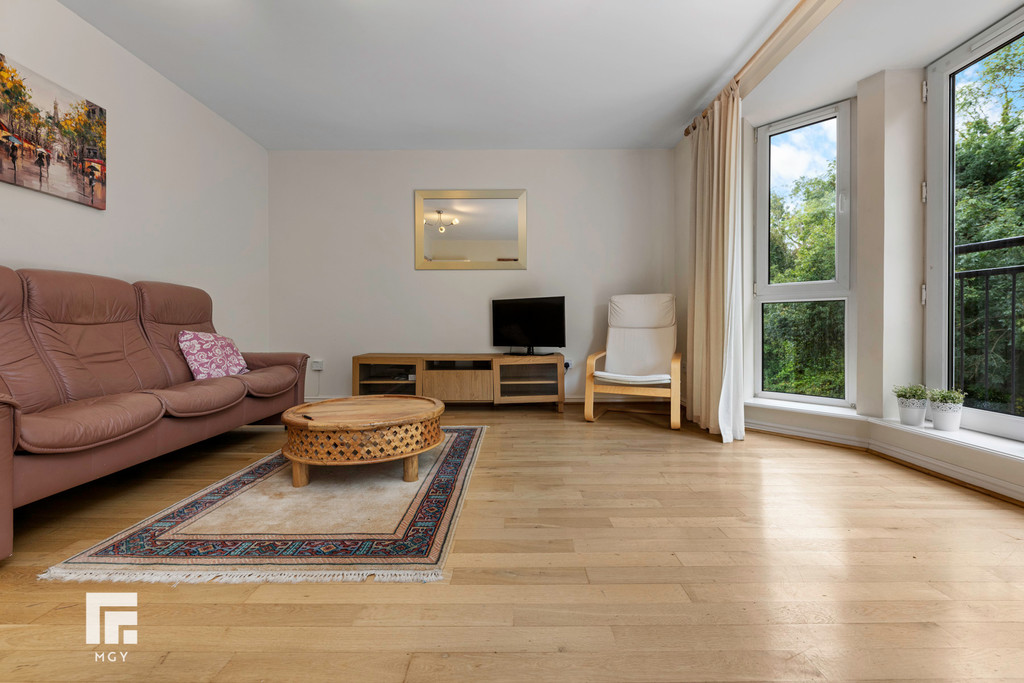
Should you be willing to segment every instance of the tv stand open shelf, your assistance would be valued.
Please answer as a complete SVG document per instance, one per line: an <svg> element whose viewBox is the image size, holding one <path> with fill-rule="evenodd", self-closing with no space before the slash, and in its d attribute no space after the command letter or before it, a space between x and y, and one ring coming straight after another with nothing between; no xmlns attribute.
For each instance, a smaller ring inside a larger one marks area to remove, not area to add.
<svg viewBox="0 0 1024 683"><path fill-rule="evenodd" d="M364 354L353 357L353 395L412 394L437 398L446 402L472 402L502 404L551 402L562 413L564 402L564 356L559 353L541 356L519 356L499 354Z"/></svg>

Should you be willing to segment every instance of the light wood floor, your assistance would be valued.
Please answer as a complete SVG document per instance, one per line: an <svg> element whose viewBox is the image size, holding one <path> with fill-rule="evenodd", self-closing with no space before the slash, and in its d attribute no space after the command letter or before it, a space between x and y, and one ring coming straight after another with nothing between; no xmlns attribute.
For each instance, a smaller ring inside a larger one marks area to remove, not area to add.
<svg viewBox="0 0 1024 683"><path fill-rule="evenodd" d="M448 409L445 424L490 424L474 474L443 584L158 585L50 583L34 579L45 568L278 448L283 431L243 429L17 511L16 556L0 565L0 680L265 681L548 681L858 679L976 679L1024 677L1024 510L865 453L761 434L727 447L693 428L670 432L666 418L610 412L594 424L583 423L580 406L569 406L564 415L539 407ZM97 663L84 638L84 595L87 590L139 592L139 646L126 646L127 663Z"/></svg>

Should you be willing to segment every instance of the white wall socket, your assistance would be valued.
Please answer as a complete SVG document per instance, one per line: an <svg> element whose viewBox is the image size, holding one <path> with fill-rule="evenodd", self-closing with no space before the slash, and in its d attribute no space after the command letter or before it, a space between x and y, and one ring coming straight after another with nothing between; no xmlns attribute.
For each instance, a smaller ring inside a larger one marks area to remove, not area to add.
<svg viewBox="0 0 1024 683"><path fill-rule="evenodd" d="M324 361L321 359L314 359L310 361L310 369L313 371L324 371Z"/></svg>

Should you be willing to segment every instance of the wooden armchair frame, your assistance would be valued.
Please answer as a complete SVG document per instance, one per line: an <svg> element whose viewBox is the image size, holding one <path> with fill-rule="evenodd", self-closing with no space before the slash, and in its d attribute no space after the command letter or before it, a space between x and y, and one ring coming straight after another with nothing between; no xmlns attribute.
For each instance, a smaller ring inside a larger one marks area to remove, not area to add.
<svg viewBox="0 0 1024 683"><path fill-rule="evenodd" d="M597 361L606 355L606 351L592 353L587 359L586 374L584 416L586 421L591 422L595 421L594 410L594 393L659 397L670 399L670 429L681 429L681 374L682 352L675 352L671 358L670 373L670 387L642 385L598 384L595 380L594 372L596 368Z"/></svg>

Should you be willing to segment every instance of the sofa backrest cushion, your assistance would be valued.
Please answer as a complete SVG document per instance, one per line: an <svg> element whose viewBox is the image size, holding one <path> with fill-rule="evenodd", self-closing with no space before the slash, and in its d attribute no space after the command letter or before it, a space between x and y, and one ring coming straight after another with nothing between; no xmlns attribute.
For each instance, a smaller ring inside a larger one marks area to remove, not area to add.
<svg viewBox="0 0 1024 683"><path fill-rule="evenodd" d="M181 285L158 282L143 281L134 283L140 295L141 317L144 329L150 343L164 365L172 385L193 380L192 373L179 346L178 335L181 330L216 333L212 320L213 305L211 297L202 289Z"/></svg>
<svg viewBox="0 0 1024 683"><path fill-rule="evenodd" d="M20 270L26 293L26 318L34 338L49 362L62 389L66 401L168 386L168 378L161 364L145 339L139 319L139 306L136 290L129 283L106 277L60 271Z"/></svg>
<svg viewBox="0 0 1024 683"><path fill-rule="evenodd" d="M22 281L16 272L6 267L0 267L0 390L14 397L26 412L37 412L61 403L61 395L53 376L38 352L28 333L23 315L24 309L24 290Z"/></svg>

